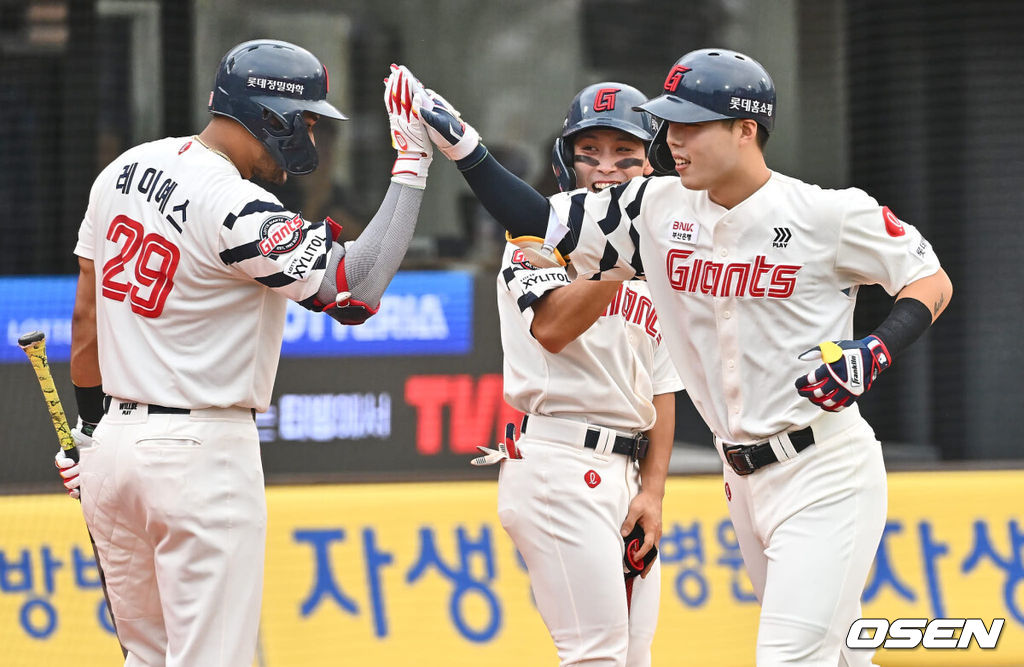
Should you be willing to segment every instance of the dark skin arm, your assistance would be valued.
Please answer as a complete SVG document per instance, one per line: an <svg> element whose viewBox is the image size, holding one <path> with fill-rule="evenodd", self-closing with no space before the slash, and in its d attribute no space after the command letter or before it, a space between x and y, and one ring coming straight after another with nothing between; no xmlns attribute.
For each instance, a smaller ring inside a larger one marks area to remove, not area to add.
<svg viewBox="0 0 1024 667"><path fill-rule="evenodd" d="M534 316L531 326L531 332L535 339L549 352L557 354L567 345L592 326L605 310L619 288L622 282L610 281L594 281L577 279L567 286L549 291L533 305Z"/></svg>
<svg viewBox="0 0 1024 667"><path fill-rule="evenodd" d="M79 387L93 387L103 384L99 366L98 357L96 315L96 296L94 266L93 260L79 258L79 266L80 270L72 319L72 333L70 369L72 383Z"/></svg>

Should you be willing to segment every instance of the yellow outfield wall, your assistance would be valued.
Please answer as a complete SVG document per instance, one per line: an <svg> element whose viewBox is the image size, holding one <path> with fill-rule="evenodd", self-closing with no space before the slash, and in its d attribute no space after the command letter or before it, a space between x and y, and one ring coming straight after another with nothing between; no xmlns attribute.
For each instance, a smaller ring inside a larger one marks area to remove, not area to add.
<svg viewBox="0 0 1024 667"><path fill-rule="evenodd" d="M513 666L557 664L554 648L532 603L526 572L496 518L496 484L490 481L404 484L273 487L268 490L269 515L265 589L258 663L268 667L367 664L378 665ZM866 617L978 617L989 626L995 617L1006 621L996 650L880 650L875 661L882 666L946 665L951 666L1024 665L1024 472L901 472L890 476L889 523L864 595ZM74 664L78 667L120 664L120 653L109 627L79 504L57 494L0 497L0 666ZM759 610L743 570L728 516L720 477L670 478L664 510L663 567L661 617L653 649L654 665L752 666Z"/></svg>

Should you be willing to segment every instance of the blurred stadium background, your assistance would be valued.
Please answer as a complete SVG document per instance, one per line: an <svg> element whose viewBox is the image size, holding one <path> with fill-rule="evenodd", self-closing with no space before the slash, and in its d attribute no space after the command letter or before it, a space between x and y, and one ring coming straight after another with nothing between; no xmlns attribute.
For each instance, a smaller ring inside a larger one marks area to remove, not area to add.
<svg viewBox="0 0 1024 667"><path fill-rule="evenodd" d="M1024 199L1024 135L1016 124L1024 108L1024 5L1014 0L502 0L380 0L0 0L0 320L6 336L0 361L0 665L117 664L78 507L62 495L52 464L55 440L31 370L15 341L22 332L44 329L59 391L73 407L67 364L76 263L72 251L92 180L100 168L134 143L200 131L215 67L230 45L256 37L278 37L308 47L329 66L333 102L352 120L317 125L322 168L275 191L286 204L314 220L330 214L353 238L381 201L392 159L381 85L391 62L404 63L459 108L505 165L548 194L555 190L547 156L570 98L588 82L619 79L655 95L673 61L695 47L720 46L749 53L772 71L779 94L777 127L766 149L769 167L825 187L862 187L925 232L956 286L955 298L938 325L895 365L861 405L885 447L890 472L890 521L865 598L865 615L1007 619L995 651L882 652L880 665L1024 665L1024 475L1020 474L1024 405L1020 332L1024 327L1024 237L1019 228ZM261 665L407 664L555 664L554 652L530 600L527 579L494 514L494 469L472 470L467 462L476 445L492 442L515 415L504 403L493 283L503 237L440 155L433 166L415 240L379 314L364 326L347 330L297 309L290 314L272 409L259 417L271 517ZM752 665L757 611L736 554L708 432L683 393L679 395L672 484L666 501L662 617L655 643L655 665ZM883 318L891 301L878 287L861 290L854 333L861 337Z"/></svg>

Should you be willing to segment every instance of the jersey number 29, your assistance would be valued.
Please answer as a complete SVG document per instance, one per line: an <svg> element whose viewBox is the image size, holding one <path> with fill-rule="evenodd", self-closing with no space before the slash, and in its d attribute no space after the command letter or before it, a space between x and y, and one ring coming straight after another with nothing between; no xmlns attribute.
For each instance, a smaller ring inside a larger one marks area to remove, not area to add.
<svg viewBox="0 0 1024 667"><path fill-rule="evenodd" d="M119 215L109 224L106 239L115 243L125 240L120 253L104 264L102 276L102 296L122 303L128 297L132 311L144 317L155 318L160 316L167 298L173 286L173 276L179 263L180 253L177 247L159 234L146 234L142 224L124 215ZM134 282L122 281L121 276L125 271L125 267L137 254L138 258L134 265Z"/></svg>

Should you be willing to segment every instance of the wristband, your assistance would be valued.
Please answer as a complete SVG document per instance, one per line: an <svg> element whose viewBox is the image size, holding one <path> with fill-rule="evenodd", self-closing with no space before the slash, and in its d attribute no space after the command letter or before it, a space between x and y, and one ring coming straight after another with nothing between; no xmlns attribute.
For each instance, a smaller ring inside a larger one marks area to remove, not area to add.
<svg viewBox="0 0 1024 667"><path fill-rule="evenodd" d="M888 350L891 358L900 353L920 337L932 323L932 313L924 303L914 298L908 297L896 301L888 317L871 334L879 339Z"/></svg>
<svg viewBox="0 0 1024 667"><path fill-rule="evenodd" d="M93 387L80 387L74 384L74 389L79 415L83 421L92 424L98 424L104 414L103 401L105 395L101 384Z"/></svg>

